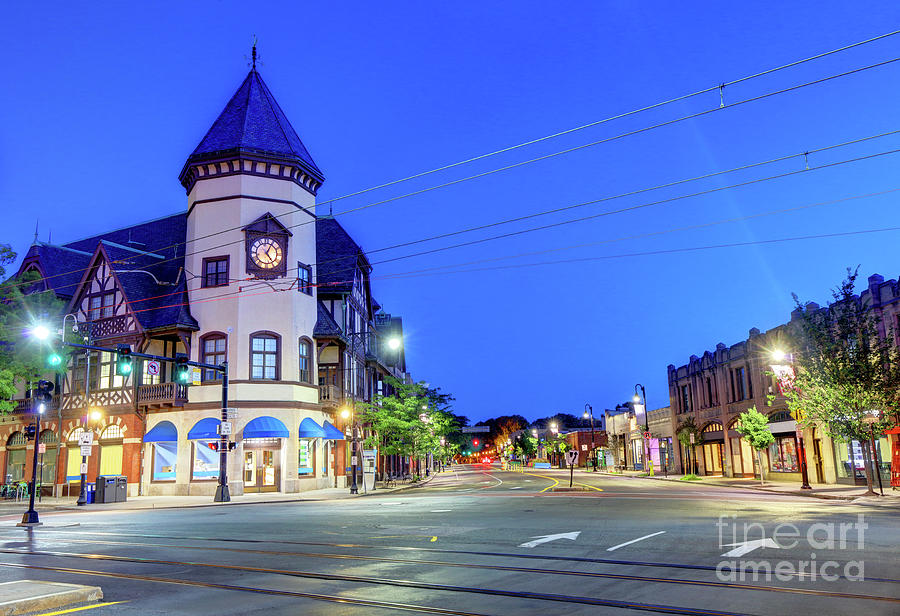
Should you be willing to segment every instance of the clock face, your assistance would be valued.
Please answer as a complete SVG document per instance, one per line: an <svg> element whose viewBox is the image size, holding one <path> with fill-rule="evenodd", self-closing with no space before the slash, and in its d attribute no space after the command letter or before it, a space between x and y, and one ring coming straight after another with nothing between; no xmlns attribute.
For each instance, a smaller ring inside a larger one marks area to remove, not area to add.
<svg viewBox="0 0 900 616"><path fill-rule="evenodd" d="M250 250L250 257L256 266L265 269L273 269L277 267L281 264L283 257L282 249L279 242L271 238L264 237L255 240L251 245Z"/></svg>

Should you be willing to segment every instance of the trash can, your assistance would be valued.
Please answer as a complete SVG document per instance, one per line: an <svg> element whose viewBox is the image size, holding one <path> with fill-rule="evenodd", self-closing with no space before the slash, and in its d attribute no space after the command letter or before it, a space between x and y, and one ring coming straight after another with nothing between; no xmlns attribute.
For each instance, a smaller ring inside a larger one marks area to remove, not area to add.
<svg viewBox="0 0 900 616"><path fill-rule="evenodd" d="M98 476L96 479L96 486L95 503L110 503L115 502L115 485L114 478L110 477Z"/></svg>
<svg viewBox="0 0 900 616"><path fill-rule="evenodd" d="M126 502L127 496L127 476L116 476L115 479L115 502Z"/></svg>
<svg viewBox="0 0 900 616"><path fill-rule="evenodd" d="M85 486L86 504L91 504L95 502L96 491L96 487L95 483L86 483Z"/></svg>

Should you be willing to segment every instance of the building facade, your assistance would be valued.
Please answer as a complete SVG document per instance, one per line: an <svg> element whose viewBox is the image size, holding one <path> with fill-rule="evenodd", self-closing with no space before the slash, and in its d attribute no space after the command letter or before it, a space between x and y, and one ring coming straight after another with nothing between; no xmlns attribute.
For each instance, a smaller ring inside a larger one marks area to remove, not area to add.
<svg viewBox="0 0 900 616"><path fill-rule="evenodd" d="M77 338L107 349L126 343L135 351L174 359L181 353L193 361L227 366L229 420L234 448L226 457L230 493L303 490L346 485L350 458L347 438L356 403L389 391L386 376L409 380L402 349L402 321L383 312L371 293L369 264L365 255L336 218L316 215L316 195L325 178L254 66L185 163L179 179L187 194L186 208L179 213L60 245L34 242L17 273L36 271L41 277L40 290L50 291L66 303L64 329L77 328ZM126 475L130 494L214 494L220 470L218 447L223 390L221 371L200 369L191 387L175 381L172 362L137 361L132 375L117 375L114 353L73 354L68 369L57 377L58 392L41 425L39 442L45 445L42 483L69 494L82 475L79 435L86 431L95 434L86 470L90 482L98 475ZM0 462L8 482L30 477L30 447L21 433L32 403L24 394L17 412L0 423ZM379 327L400 339L388 347Z"/></svg>
<svg viewBox="0 0 900 616"><path fill-rule="evenodd" d="M678 367L668 365L671 429L674 435L689 420L700 430L693 446L675 445L676 462L680 470L692 468L701 474L731 477L759 477L759 461L754 452L734 428L740 414L753 406L767 416L775 441L762 455L765 476L774 479L801 481L800 457L801 443L797 435L797 424L788 409L773 373L779 362L772 355L777 350L785 350L785 334L790 322L763 333L757 328L751 328L747 339L730 346L720 343L700 356L692 355L688 363ZM810 484L827 483L866 484L861 443L833 441L819 426L800 430ZM868 278L868 286L859 296L862 302L877 312L882 324L882 335L897 337L900 314L900 288L895 280L886 280L876 273ZM875 440L883 485L889 485L892 454L897 449L897 434L887 433ZM790 319L796 320L800 315L795 310ZM819 305L812 303L807 306L815 311Z"/></svg>

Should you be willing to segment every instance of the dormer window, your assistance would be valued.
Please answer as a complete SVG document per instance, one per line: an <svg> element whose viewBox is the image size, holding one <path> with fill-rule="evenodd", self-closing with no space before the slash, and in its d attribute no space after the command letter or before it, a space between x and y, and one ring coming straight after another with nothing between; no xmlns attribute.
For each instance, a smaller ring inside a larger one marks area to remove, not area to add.
<svg viewBox="0 0 900 616"><path fill-rule="evenodd" d="M91 321L108 318L114 316L115 298L115 291L112 291L90 296L89 301L89 314L88 316Z"/></svg>

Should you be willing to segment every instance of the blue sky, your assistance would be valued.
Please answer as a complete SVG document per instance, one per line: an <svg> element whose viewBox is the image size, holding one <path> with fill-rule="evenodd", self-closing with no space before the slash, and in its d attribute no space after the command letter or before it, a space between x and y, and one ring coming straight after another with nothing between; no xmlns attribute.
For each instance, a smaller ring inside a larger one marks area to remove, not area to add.
<svg viewBox="0 0 900 616"><path fill-rule="evenodd" d="M898 29L900 6L891 3L551 2L474 3L256 3L218 2L95 5L88 10L63 3L32 11L22 4L4 9L5 76L0 105L0 195L5 229L0 239L24 253L39 217L41 239L59 243L185 209L187 199L177 179L181 166L246 74L251 36L258 35L262 75L327 178L319 197L324 200L652 104ZM794 291L803 299L824 301L849 266L897 278L896 232L587 261L595 257L897 226L898 192L690 230L674 229L899 188L898 153L815 171L816 166L900 148L897 135L809 156L810 172L551 229L375 266L374 292L387 311L404 315L408 359L414 375L457 395L457 410L475 419L516 412L529 417L610 407L630 397L635 382L645 384L651 407L667 405L666 366L746 337L751 326L766 330L788 319ZM855 74L354 213L338 218L369 252L398 243L648 187L898 129L899 62ZM337 201L337 212L719 106L719 92L714 92L364 195ZM806 163L793 160L453 238L371 254L374 262L431 248L797 170ZM900 35L724 89L727 104L900 56ZM583 244L593 245L462 267L471 271L392 279L390 275ZM495 266L561 260L567 263L500 269Z"/></svg>

